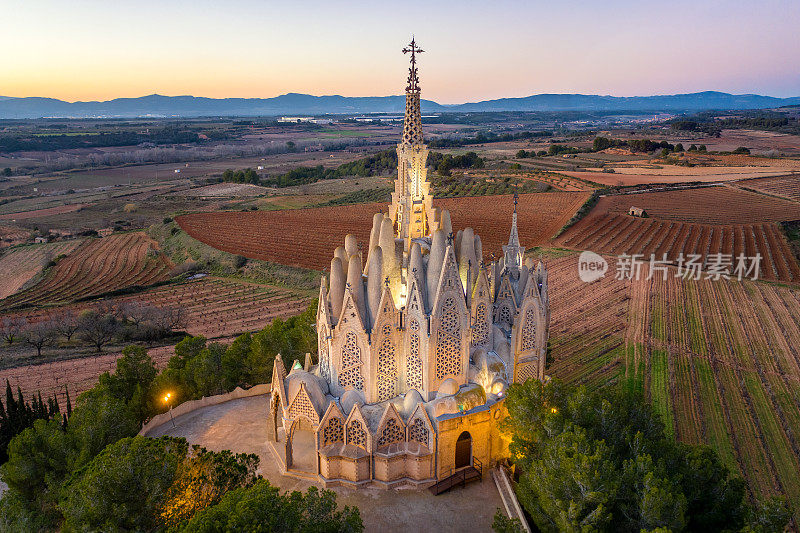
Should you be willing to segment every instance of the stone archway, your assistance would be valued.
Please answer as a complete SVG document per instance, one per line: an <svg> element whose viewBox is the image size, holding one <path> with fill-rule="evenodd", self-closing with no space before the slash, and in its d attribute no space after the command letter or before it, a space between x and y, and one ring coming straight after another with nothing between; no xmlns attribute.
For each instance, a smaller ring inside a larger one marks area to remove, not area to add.
<svg viewBox="0 0 800 533"><path fill-rule="evenodd" d="M472 464L472 438L469 432L465 431L460 434L456 443L455 452L455 469L463 468Z"/></svg>
<svg viewBox="0 0 800 533"><path fill-rule="evenodd" d="M311 423L307 418L301 416L294 420L288 433L286 439L286 468L294 470L316 474L318 473L318 465L316 443L316 436Z"/></svg>
<svg viewBox="0 0 800 533"><path fill-rule="evenodd" d="M282 424L283 417L282 412L282 404L279 394L274 394L270 406L269 423L270 427L268 429L268 437L274 442L279 442L279 430Z"/></svg>

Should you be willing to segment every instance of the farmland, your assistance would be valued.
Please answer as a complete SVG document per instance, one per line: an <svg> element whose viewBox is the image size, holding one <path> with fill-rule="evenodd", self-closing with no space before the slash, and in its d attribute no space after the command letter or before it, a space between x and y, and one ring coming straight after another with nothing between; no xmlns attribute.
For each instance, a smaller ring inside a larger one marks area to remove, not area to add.
<svg viewBox="0 0 800 533"><path fill-rule="evenodd" d="M308 298L280 288L232 280L206 277L201 279L175 283L143 291L137 294L109 299L106 304L116 307L135 303L164 308L180 308L183 312L183 330L192 335L202 335L209 339L226 341L243 332L260 330L277 318L285 318L296 315L305 310L310 303ZM0 383L9 379L13 387L20 386L26 396L40 390L43 396L57 393L61 402L65 400L64 385L68 386L73 399L82 391L92 387L100 373L113 369L120 350L119 346L109 354L87 356L67 347L50 352L49 361L41 364L28 364L0 370ZM159 367L163 367L172 353L172 346L150 348L149 353ZM32 323L49 317L48 310L36 310L21 314ZM70 310L78 313L92 306L88 301L59 308L59 312ZM4 355L4 363L9 364L8 355Z"/></svg>
<svg viewBox="0 0 800 533"><path fill-rule="evenodd" d="M576 255L547 260L551 298L550 365L547 373L566 382L596 388L619 382L643 390L667 426L667 432L687 443L707 443L716 449L725 463L745 478L752 496L782 494L795 502L800 501L800 448L797 440L800 430L800 327L796 318L800 313L800 290L762 282L714 280L687 280L674 277L674 268L665 281L659 274L648 280L646 268L639 280L617 280L613 275L614 265L611 259L610 274L588 285L578 280Z"/></svg>
<svg viewBox="0 0 800 533"><path fill-rule="evenodd" d="M796 201L800 201L800 175L796 174L771 178L765 178L749 180L744 180L736 184L740 186L767 194L784 197Z"/></svg>
<svg viewBox="0 0 800 533"><path fill-rule="evenodd" d="M775 222L800 219L800 204L731 187L705 187L697 188L605 196L599 200L592 213L626 214L631 206L643 208L651 218L709 224L744 224L760 222Z"/></svg>
<svg viewBox="0 0 800 533"><path fill-rule="evenodd" d="M776 223L725 225L696 224L619 215L600 214L587 216L555 240L558 245L571 248L613 254L641 254L647 261L654 253L656 259L661 260L665 253L668 261L675 263L681 253L686 258L691 254L698 254L705 265L710 254L733 254L734 260L742 254L747 257L761 256L760 274L764 279L788 281L800 281L800 269L785 238Z"/></svg>
<svg viewBox="0 0 800 533"><path fill-rule="evenodd" d="M48 262L63 254L67 254L74 250L82 241L74 240L23 246L9 250L0 257L0 271L3 275L0 279L0 300L14 293L37 276L41 272Z"/></svg>
<svg viewBox="0 0 800 533"><path fill-rule="evenodd" d="M800 333L796 318L800 313L800 293L795 289L751 281L702 280L698 281L656 276L650 280L642 279L633 281L628 344L633 356L628 375L642 386L672 433L685 442L707 442L716 448L725 462L744 476L753 495L784 494L793 502L800 501L800 450L797 439L800 429L800 353L797 349Z"/></svg>
<svg viewBox="0 0 800 533"><path fill-rule="evenodd" d="M364 247L368 245L372 214L386 209L386 204L359 204L350 206L259 212L234 212L200 213L180 216L176 220L183 230L196 239L220 250L253 258L320 270L326 268L335 248L344 243L344 236L349 233L355 234ZM488 197L456 198L437 200L436 206L450 211L454 228L473 227L483 240L483 248L486 254L497 253L507 241L513 200L509 195ZM519 212L520 238L529 246L546 242L566 223L589 196L588 192L557 192L520 195Z"/></svg>
<svg viewBox="0 0 800 533"><path fill-rule="evenodd" d="M586 385L592 389L618 382L625 376L625 338L628 304L630 297L630 282L608 275L588 286L578 278L577 255L571 254L565 257L547 261L551 307L550 345L552 360L548 373L568 383Z"/></svg>
<svg viewBox="0 0 800 533"><path fill-rule="evenodd" d="M0 310L6 311L16 308L32 306L44 306L67 303L78 299L90 297L136 285L147 285L167 279L173 264L158 251L156 243L141 232L113 234L103 239L90 239L85 241L53 267L42 281L27 289L12 295L0 301Z"/></svg>

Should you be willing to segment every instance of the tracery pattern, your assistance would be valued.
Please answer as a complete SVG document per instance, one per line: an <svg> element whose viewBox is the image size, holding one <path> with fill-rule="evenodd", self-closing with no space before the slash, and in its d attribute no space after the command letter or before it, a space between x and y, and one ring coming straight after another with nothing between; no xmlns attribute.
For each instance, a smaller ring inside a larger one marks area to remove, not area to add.
<svg viewBox="0 0 800 533"><path fill-rule="evenodd" d="M452 297L448 297L445 301L442 310L441 324L437 333L436 358L436 377L439 381L448 375L459 375L461 372L461 326L457 311L457 307L455 301Z"/></svg>
<svg viewBox="0 0 800 533"><path fill-rule="evenodd" d="M416 418L409 428L409 441L415 441L423 445L428 446L429 440L429 432L424 422L421 418Z"/></svg>
<svg viewBox="0 0 800 533"><path fill-rule="evenodd" d="M485 303L482 302L477 305L476 312L475 321L473 329L473 345L485 345L488 341L489 333L489 329L487 313L487 307Z"/></svg>
<svg viewBox="0 0 800 533"><path fill-rule="evenodd" d="M336 442L343 442L344 438L344 428L342 420L338 417L331 417L323 429L323 447Z"/></svg>
<svg viewBox="0 0 800 533"><path fill-rule="evenodd" d="M525 351L534 349L536 342L536 317L534 309L530 308L526 311L522 335L521 349Z"/></svg>
<svg viewBox="0 0 800 533"><path fill-rule="evenodd" d="M382 448L398 442L403 442L405 439L405 432L403 427L398 424L397 420L393 418L389 418L381 433L378 442L378 447Z"/></svg>
<svg viewBox="0 0 800 533"><path fill-rule="evenodd" d="M290 416L295 419L303 416L313 423L318 423L318 415L307 395L305 394L298 393L293 401L289 410Z"/></svg>
<svg viewBox="0 0 800 533"><path fill-rule="evenodd" d="M366 433L360 421L354 419L347 425L347 443L366 449Z"/></svg>
<svg viewBox="0 0 800 533"><path fill-rule="evenodd" d="M526 364L520 368L517 374L517 382L522 383L531 378L536 378L536 364L534 363L532 364Z"/></svg>
<svg viewBox="0 0 800 533"><path fill-rule="evenodd" d="M342 387L350 386L358 390L363 390L363 386L362 363L360 355L360 348L358 347L356 335L352 332L347 332L345 339L345 344L342 351L342 371L339 377L339 385Z"/></svg>
<svg viewBox="0 0 800 533"><path fill-rule="evenodd" d="M385 337L382 342L379 350L378 367L378 401L382 401L387 400L396 396L396 381L397 377L396 360L396 351L390 337Z"/></svg>
<svg viewBox="0 0 800 533"><path fill-rule="evenodd" d="M420 341L418 333L411 333L409 340L409 354L406 363L406 368L407 386L408 390L415 389L422 392L423 384L423 367L420 355ZM416 324L418 331L419 327L413 320L412 325Z"/></svg>
<svg viewBox="0 0 800 533"><path fill-rule="evenodd" d="M320 332L318 341L319 351L319 360L320 374L326 381L330 382L330 368L328 347L327 334L327 330L323 327Z"/></svg>
<svg viewBox="0 0 800 533"><path fill-rule="evenodd" d="M510 327L513 325L513 321L510 307L505 303L501 305L501 306L498 312L498 322L506 325Z"/></svg>

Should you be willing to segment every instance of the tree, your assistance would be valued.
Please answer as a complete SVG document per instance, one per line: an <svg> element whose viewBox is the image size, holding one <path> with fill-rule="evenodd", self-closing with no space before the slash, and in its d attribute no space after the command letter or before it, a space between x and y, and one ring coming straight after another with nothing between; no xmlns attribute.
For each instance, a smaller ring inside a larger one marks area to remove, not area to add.
<svg viewBox="0 0 800 533"><path fill-rule="evenodd" d="M0 338L10 345L20 338L23 331L27 324L27 319L20 317L9 317L0 319Z"/></svg>
<svg viewBox="0 0 800 533"><path fill-rule="evenodd" d="M105 449L86 466L65 488L59 507L64 516L66 524L72 530L131 530L146 531L153 530L159 525L157 512L167 491L172 483L179 466L188 451L186 440L164 437L157 439L136 437L122 439Z"/></svg>
<svg viewBox="0 0 800 533"><path fill-rule="evenodd" d="M65 337L67 341L71 341L72 337L76 334L79 329L79 325L78 318L74 311L70 310L66 310L57 314L53 319L57 333Z"/></svg>
<svg viewBox="0 0 800 533"><path fill-rule="evenodd" d="M610 147L614 144L612 142L610 139L603 137L595 137L593 144L592 150L596 152L601 151Z"/></svg>
<svg viewBox="0 0 800 533"><path fill-rule="evenodd" d="M497 533L524 533L524 530L519 519L515 518L508 518L502 510L498 508L493 518L492 529Z"/></svg>
<svg viewBox="0 0 800 533"><path fill-rule="evenodd" d="M6 177L10 177L12 174L12 169L9 167L5 167L3 170L3 175Z"/></svg>
<svg viewBox="0 0 800 533"><path fill-rule="evenodd" d="M684 146L681 144L683 143L679 143L675 145L675 152L683 152L684 150Z"/></svg>
<svg viewBox="0 0 800 533"><path fill-rule="evenodd" d="M688 150L689 151L697 151L697 146L695 144L691 144Z"/></svg>
<svg viewBox="0 0 800 533"><path fill-rule="evenodd" d="M698 146L698 151L705 152L707 151L707 149L706 145L702 144Z"/></svg>
<svg viewBox="0 0 800 533"><path fill-rule="evenodd" d="M50 344L54 339L56 332L55 324L49 320L43 320L28 326L23 330L22 335L25 342L37 349L37 356L41 357L42 348L46 345Z"/></svg>
<svg viewBox="0 0 800 533"><path fill-rule="evenodd" d="M256 455L234 454L229 451L211 452L197 446L190 448L183 438L162 437L157 439L137 436L122 439L108 446L83 468L75 473L64 488L59 505L69 530L126 530L147 531L177 526L198 512L219 502L225 492L254 484L256 477L255 471L259 461Z"/></svg>
<svg viewBox="0 0 800 533"><path fill-rule="evenodd" d="M516 158L526 158L530 156L529 152L523 149L520 149L516 154Z"/></svg>
<svg viewBox="0 0 800 533"><path fill-rule="evenodd" d="M119 324L115 315L109 312L103 313L96 309L84 311L79 317L79 331L82 339L96 347L98 353L102 352L102 347L112 341L115 337L119 330Z"/></svg>
<svg viewBox="0 0 800 533"><path fill-rule="evenodd" d="M363 524L358 508L346 506L341 511L337 508L335 492L328 490L319 490L312 485L305 494L295 491L291 493L281 494L277 487L270 485L268 481L262 479L256 482L252 487L236 489L227 493L217 505L205 509L193 517L183 529L183 533L213 533L219 531L246 531L254 533L280 532L301 532L318 533L329 532L354 533L363 531Z"/></svg>
<svg viewBox="0 0 800 533"><path fill-rule="evenodd" d="M738 530L750 522L743 481L731 475L711 448L678 443L666 436L659 417L638 391L625 388L592 393L583 388L569 390L555 380L545 384L531 380L523 384L511 385L506 401L509 414L504 426L513 434L510 449L522 474L518 487L520 501L541 531L565 531L590 530L630 532L659 529L698 531ZM779 522L782 517L779 506L761 515Z"/></svg>

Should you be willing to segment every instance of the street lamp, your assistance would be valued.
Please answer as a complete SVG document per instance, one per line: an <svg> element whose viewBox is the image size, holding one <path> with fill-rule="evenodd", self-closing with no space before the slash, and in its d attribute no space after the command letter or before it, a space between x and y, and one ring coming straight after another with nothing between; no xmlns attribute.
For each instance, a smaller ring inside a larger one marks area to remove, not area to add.
<svg viewBox="0 0 800 533"><path fill-rule="evenodd" d="M171 397L171 393L167 393L164 398L164 402L167 404L169 408L169 412L172 425L173 428L176 427L175 425L173 416L172 411L172 406L170 402Z"/></svg>

